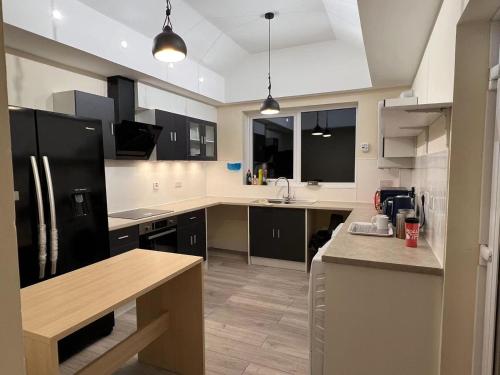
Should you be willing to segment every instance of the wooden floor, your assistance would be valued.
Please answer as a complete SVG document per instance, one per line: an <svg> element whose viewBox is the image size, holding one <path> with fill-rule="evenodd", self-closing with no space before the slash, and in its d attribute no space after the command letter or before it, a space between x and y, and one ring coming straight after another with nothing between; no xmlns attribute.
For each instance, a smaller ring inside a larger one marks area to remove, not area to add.
<svg viewBox="0 0 500 375"><path fill-rule="evenodd" d="M205 275L205 310L206 374L262 375L309 374L307 296L308 282L307 275L303 272L259 266L247 266L245 255L217 250L209 250L209 265ZM135 330L135 308L117 318L117 324L112 334L61 364L61 374L71 374L88 362L120 341ZM168 374L167 372L140 364L134 356L117 374L121 375L138 374L151 375Z"/></svg>

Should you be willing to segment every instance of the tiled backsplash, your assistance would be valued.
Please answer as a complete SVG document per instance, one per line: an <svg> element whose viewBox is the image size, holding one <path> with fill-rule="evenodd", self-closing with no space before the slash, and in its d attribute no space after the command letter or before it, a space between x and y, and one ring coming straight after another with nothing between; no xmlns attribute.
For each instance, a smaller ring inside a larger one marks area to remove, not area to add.
<svg viewBox="0 0 500 375"><path fill-rule="evenodd" d="M424 208L425 214L425 225L423 229L423 234L439 260L443 265L446 233L447 195L448 167L448 150L436 153L419 156L416 159L415 167L412 178L416 190L418 203L420 209L422 195L426 196Z"/></svg>

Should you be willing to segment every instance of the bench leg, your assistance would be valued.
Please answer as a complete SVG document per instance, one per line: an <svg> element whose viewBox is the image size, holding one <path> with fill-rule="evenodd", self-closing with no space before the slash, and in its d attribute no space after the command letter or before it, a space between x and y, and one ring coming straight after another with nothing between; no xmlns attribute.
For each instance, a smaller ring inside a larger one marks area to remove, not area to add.
<svg viewBox="0 0 500 375"><path fill-rule="evenodd" d="M27 375L59 375L59 369L58 350L57 341L49 342L41 341L24 336L24 345L26 364Z"/></svg>
<svg viewBox="0 0 500 375"><path fill-rule="evenodd" d="M139 360L144 363L159 367L177 373L185 375L199 375L204 374L204 325L203 302L203 283L202 264L198 265L144 295L137 299L137 321L138 329L145 326L163 312L168 311L170 317L168 330L155 341L139 353Z"/></svg>

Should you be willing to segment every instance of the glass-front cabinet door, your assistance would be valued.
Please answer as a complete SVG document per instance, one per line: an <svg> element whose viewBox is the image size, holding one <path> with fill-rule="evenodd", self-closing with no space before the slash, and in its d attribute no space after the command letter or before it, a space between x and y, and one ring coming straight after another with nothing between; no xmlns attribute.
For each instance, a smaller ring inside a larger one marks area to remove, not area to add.
<svg viewBox="0 0 500 375"><path fill-rule="evenodd" d="M189 143L189 157L197 159L202 157L202 146L203 126L202 122L197 120L192 119L188 119Z"/></svg>
<svg viewBox="0 0 500 375"><path fill-rule="evenodd" d="M216 125L212 123L205 123L203 141L204 150L205 158L209 160L216 160Z"/></svg>

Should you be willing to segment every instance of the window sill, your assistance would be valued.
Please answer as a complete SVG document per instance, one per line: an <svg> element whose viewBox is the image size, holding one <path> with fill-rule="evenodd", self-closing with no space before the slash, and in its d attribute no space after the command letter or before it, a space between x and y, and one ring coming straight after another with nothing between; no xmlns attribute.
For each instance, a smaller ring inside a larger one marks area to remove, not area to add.
<svg viewBox="0 0 500 375"><path fill-rule="evenodd" d="M310 185L306 182L302 182L290 180L290 188L304 188L317 189L321 188L330 189L356 189L356 182L350 183L334 183L330 182L318 183L318 185ZM280 181L278 185L274 185L276 180L269 179L266 185L245 185L248 186L254 186L261 187L259 186L272 187L286 187L286 182Z"/></svg>

